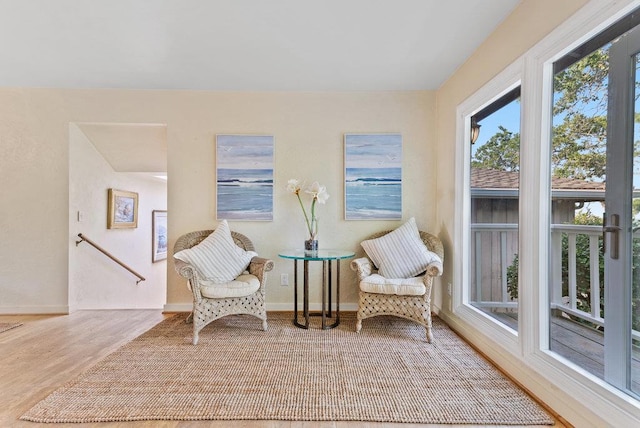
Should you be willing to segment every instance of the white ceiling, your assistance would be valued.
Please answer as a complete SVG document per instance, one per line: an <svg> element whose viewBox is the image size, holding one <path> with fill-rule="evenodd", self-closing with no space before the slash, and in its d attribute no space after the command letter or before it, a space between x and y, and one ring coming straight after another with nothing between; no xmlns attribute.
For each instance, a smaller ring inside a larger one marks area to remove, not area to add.
<svg viewBox="0 0 640 428"><path fill-rule="evenodd" d="M167 172L167 150L166 125L160 124L124 124L102 123L77 123L77 125L98 151L116 172L130 172L145 173L149 176L154 176Z"/></svg>
<svg viewBox="0 0 640 428"><path fill-rule="evenodd" d="M379 90L425 90L438 88L470 55L514 8L520 0L0 0L0 87L120 88L267 91Z"/></svg>

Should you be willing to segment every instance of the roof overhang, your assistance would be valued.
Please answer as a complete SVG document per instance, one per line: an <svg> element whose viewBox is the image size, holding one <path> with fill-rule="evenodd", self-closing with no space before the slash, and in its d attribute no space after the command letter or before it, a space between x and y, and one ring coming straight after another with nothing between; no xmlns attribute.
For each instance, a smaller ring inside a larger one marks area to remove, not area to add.
<svg viewBox="0 0 640 428"><path fill-rule="evenodd" d="M584 202L601 201L605 200L605 190L552 190L552 200L570 200ZM471 188L471 196L475 198L492 199L517 199L519 196L519 189L481 188ZM640 192L634 192L634 198L636 195L640 196Z"/></svg>

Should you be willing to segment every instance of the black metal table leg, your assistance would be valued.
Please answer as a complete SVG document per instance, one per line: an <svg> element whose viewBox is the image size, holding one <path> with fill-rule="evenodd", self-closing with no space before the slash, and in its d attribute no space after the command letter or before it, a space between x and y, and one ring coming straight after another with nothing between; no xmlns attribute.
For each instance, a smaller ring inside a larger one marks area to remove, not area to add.
<svg viewBox="0 0 640 428"><path fill-rule="evenodd" d="M304 303L304 310L305 324L305 328L309 329L309 315L310 317L309 308L309 276L308 271L309 261L305 259L303 263L304 267L304 297L303 295Z"/></svg>
<svg viewBox="0 0 640 428"><path fill-rule="evenodd" d="M336 285L336 325L339 325L340 321L340 260L336 260L336 278L337 276Z"/></svg>
<svg viewBox="0 0 640 428"><path fill-rule="evenodd" d="M326 291L327 279L326 275L327 261L323 260L322 263L322 306L321 313L322 321L321 326L322 324L322 329L326 329Z"/></svg>
<svg viewBox="0 0 640 428"><path fill-rule="evenodd" d="M331 260L329 260L328 263L328 301L329 305L328 310L328 317L332 319L332 267Z"/></svg>
<svg viewBox="0 0 640 428"><path fill-rule="evenodd" d="M294 309L293 324L299 328L310 329L310 316L321 316L321 329L331 329L337 327L340 323L340 259L353 257L355 253L341 250L336 251L332 250L326 251L326 254L316 254L310 255L305 253L304 255L297 251L292 252L287 250L278 255L284 258L294 259ZM310 312L310 305L309 301L310 297L309 266L309 261L322 261L322 281L321 286L322 300L320 312ZM303 261L303 296L302 309L299 314L299 279L298 259ZM333 319L333 323L328 325L328 318ZM335 309L333 306L334 295L336 299L336 304ZM331 264L332 260L336 262L335 269ZM304 317L304 322L301 322L300 316ZM333 289L335 285L335 294ZM333 315L335 311L335 318Z"/></svg>
<svg viewBox="0 0 640 428"><path fill-rule="evenodd" d="M298 267L297 260L294 260L294 311L293 324L298 327L308 329L309 324L308 311L308 294L303 288L303 300L304 298L303 307L303 314L305 317L305 324L301 324L298 320ZM305 285L308 282L305 279ZM305 268L306 271L306 265Z"/></svg>
<svg viewBox="0 0 640 428"><path fill-rule="evenodd" d="M328 291L325 295L324 290L324 281L323 284L323 319L324 321L325 309L325 297L328 301L329 311L329 317L331 317L331 308L332 304L331 293L332 283L331 266L331 262L329 259L327 268L328 274L326 279L323 274L323 281L325 278L328 285ZM336 313L336 318L333 323L328 325L323 322L322 329L331 329L336 327L340 324L339 315L339 304L338 302ZM339 275L336 279L336 286L337 294L339 289L340 282ZM340 263L337 259L335 263ZM339 274L339 266L337 271Z"/></svg>

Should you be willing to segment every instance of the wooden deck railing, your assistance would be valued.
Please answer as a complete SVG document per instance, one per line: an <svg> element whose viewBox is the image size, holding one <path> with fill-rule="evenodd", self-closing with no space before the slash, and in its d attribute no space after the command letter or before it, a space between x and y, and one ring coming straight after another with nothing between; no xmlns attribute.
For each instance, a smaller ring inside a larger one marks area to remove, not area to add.
<svg viewBox="0 0 640 428"><path fill-rule="evenodd" d="M551 226L551 279L552 283L551 290L551 309L558 309L600 326L604 326L604 320L601 315L600 270L600 260L602 256L600 249L599 240L602 236L602 227L596 225L592 226L582 225L556 224ZM577 253L576 240L579 235L586 235L589 240L589 260L590 282L588 286L590 298L590 313L577 308L577 296L578 290L576 257ZM562 242L563 234L567 236L568 243L567 250L568 276L568 296L562 296Z"/></svg>
<svg viewBox="0 0 640 428"><path fill-rule="evenodd" d="M474 237L474 264L475 268L473 273L475 292L475 296L480 296L473 301L478 306L492 308L517 308L517 302L510 299L507 287L507 270L513 257L507 250L507 239L517 239L518 229L518 224L494 223L477 223L471 225L471 230ZM487 286L496 288L496 284L488 284L483 280L487 275L487 267L493 272L489 276L499 281L499 291L486 293ZM491 251L483 251L486 242L482 239L488 235L491 241L490 245ZM491 296L489 300L485 298L487 294ZM499 256L495 254L497 249Z"/></svg>
<svg viewBox="0 0 640 428"><path fill-rule="evenodd" d="M601 315L600 270L600 260L602 256L599 241L602 237L602 226L552 224L551 230L550 269L550 308L557 310L600 326L604 326L604 319ZM474 270L472 277L475 297L471 303L478 308L489 309L510 309L517 310L517 301L510 298L507 288L507 270L515 255L507 252L507 241L515 239L517 243L518 224L501 223L475 223L470 226L475 245ZM578 284L577 265L576 261L577 249L576 242L579 235L587 236L589 241L589 265L590 277L588 287L590 299L590 312L578 309L578 285L585 286L585 284ZM563 294L563 283L562 274L563 258L562 245L563 235L567 237L567 254L568 292ZM492 239L493 262L489 260L486 251L482 251L483 245L486 245L485 239ZM486 284L487 269L492 270L494 279L500 284ZM501 293L487 292L488 288L499 286ZM640 340L640 332L633 330L633 338ZM640 233L636 232L633 239L640 239ZM496 251L500 256L496 258ZM489 294L492 298L486 299Z"/></svg>

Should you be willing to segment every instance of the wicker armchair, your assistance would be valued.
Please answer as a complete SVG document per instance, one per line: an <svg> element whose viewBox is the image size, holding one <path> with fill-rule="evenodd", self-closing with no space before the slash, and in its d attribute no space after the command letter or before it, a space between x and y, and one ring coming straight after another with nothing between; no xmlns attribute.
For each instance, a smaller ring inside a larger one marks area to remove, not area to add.
<svg viewBox="0 0 640 428"><path fill-rule="evenodd" d="M247 314L252 315L262 320L262 329L267 330L267 319L265 303L265 291L266 273L272 270L274 265L272 260L259 257L253 257L247 269L248 274L255 276L259 281L259 289L251 294L237 297L212 298L204 297L202 293L203 281L195 267L188 263L174 258L177 273L188 280L188 286L193 294L193 311L187 320L193 322L193 344L197 345L200 330L213 321L225 316L235 314ZM213 230L201 230L182 235L176 242L174 246L174 254L198 244L213 232ZM230 231L235 244L247 251L254 251L253 243L244 235L237 232Z"/></svg>
<svg viewBox="0 0 640 428"><path fill-rule="evenodd" d="M363 257L351 261L351 267L357 274L360 287L356 331L360 332L362 325L362 320L379 315L391 315L409 319L425 327L427 342L431 343L433 339L432 330L431 308L430 303L433 278L441 274L440 267L428 266L426 271L423 275L410 280L417 281L419 277L424 285L425 290L422 295L406 295L399 291L392 294L388 294L367 292L362 290L364 280L377 273L377 269L368 257ZM419 231L420 237L428 249L439 256L443 262L444 255L443 245L437 237L427 232ZM375 239L385 235L392 230L387 230L373 235L367 239ZM398 279L388 279L389 282L399 282Z"/></svg>

